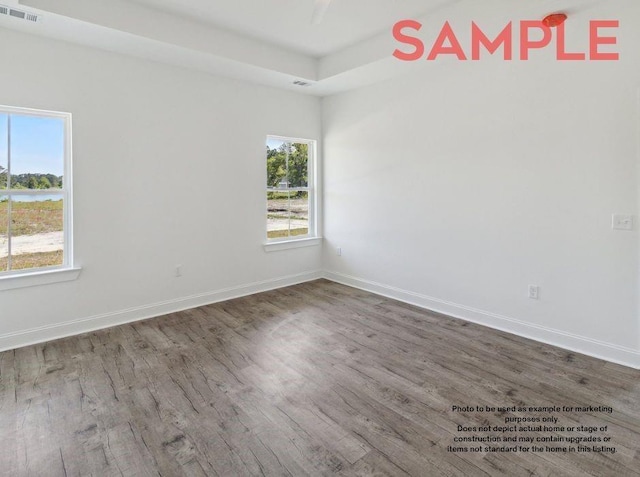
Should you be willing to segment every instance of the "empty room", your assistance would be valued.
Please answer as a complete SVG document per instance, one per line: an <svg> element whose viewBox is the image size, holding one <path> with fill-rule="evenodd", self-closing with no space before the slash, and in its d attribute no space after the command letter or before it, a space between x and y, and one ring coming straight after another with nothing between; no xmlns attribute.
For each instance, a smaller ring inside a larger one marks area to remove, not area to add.
<svg viewBox="0 0 640 477"><path fill-rule="evenodd" d="M0 477L27 476L640 476L640 2L634 0L181 0L0 0Z"/></svg>

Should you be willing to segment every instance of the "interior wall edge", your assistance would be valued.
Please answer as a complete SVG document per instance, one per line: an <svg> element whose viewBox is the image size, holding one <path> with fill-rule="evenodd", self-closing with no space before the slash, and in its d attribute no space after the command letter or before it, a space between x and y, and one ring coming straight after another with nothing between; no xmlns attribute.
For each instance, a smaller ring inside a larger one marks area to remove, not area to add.
<svg viewBox="0 0 640 477"><path fill-rule="evenodd" d="M442 300L388 285L336 272L325 271L324 278L339 283L393 299L454 318L460 319L561 348L636 369L640 369L640 351L629 348L568 333L554 329L531 324L513 318Z"/></svg>
<svg viewBox="0 0 640 477"><path fill-rule="evenodd" d="M636 198L638 206L638 210L640 211L640 83L637 87L636 96L636 140L636 181L637 185L636 192ZM636 303L636 318L639 325L637 328L637 340L636 340L638 349L640 350L640 295L639 293ZM640 255L638 255L637 270L638 277L640 277ZM640 250L640 242L637 243L638 250ZM640 224L636 223L636 227L640 226ZM637 215L634 220L638 220Z"/></svg>
<svg viewBox="0 0 640 477"><path fill-rule="evenodd" d="M45 342L144 320L199 307L302 283L322 278L324 273L320 270L314 270L241 285L156 303L130 308L70 321L0 335L0 352L19 348Z"/></svg>

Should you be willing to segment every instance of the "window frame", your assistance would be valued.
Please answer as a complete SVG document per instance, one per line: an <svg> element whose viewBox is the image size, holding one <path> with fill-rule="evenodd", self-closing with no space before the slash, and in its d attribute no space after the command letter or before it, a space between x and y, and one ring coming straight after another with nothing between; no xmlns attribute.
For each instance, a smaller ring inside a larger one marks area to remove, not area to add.
<svg viewBox="0 0 640 477"><path fill-rule="evenodd" d="M309 209L309 216L308 233L304 235L292 236L276 238L268 238L268 200L265 204L265 241L264 246L266 251L273 251L282 250L288 248L297 248L307 246L317 245L321 242L318 235L317 220L318 216L317 185L317 172L318 164L317 157L318 141L313 139L268 134L265 141L276 140L291 143L307 144L308 148L307 181L307 187L294 187L283 189L276 189L275 191L306 191L308 193ZM267 186L265 190L266 193L274 191ZM266 156L263 165L266 174Z"/></svg>
<svg viewBox="0 0 640 477"><path fill-rule="evenodd" d="M0 114L26 116L45 118L61 119L64 124L63 182L62 190L38 189L0 189L0 196L8 196L10 205L12 196L61 194L63 202L63 263L59 265L18 270L0 271L0 290L71 280L77 278L80 269L74 266L73 229L73 182L72 159L72 113L0 105ZM10 155L11 135L9 130L8 143L7 172L9 178L11 173ZM4 130L0 134L7 134ZM8 232L8 238L10 243L10 237Z"/></svg>

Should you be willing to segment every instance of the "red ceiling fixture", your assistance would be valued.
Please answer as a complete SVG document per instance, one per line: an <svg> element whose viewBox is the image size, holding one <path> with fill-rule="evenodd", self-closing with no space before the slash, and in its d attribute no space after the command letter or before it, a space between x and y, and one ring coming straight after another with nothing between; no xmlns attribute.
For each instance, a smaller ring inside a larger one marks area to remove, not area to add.
<svg viewBox="0 0 640 477"><path fill-rule="evenodd" d="M568 16L564 13L555 13L546 16L542 21L543 24L551 28L556 27L564 23Z"/></svg>

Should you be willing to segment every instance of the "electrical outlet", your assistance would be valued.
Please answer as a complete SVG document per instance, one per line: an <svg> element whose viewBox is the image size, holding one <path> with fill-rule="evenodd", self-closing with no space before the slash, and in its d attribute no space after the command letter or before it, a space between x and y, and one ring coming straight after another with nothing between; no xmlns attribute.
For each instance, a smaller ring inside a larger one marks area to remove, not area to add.
<svg viewBox="0 0 640 477"><path fill-rule="evenodd" d="M337 248L336 250L337 256L342 256L342 250L341 248Z"/></svg>
<svg viewBox="0 0 640 477"><path fill-rule="evenodd" d="M540 288L536 285L530 285L528 291L528 295L530 299L538 300L540 295Z"/></svg>
<svg viewBox="0 0 640 477"><path fill-rule="evenodd" d="M612 229L617 230L624 230L629 231L633 230L633 215L617 214L613 214L612 219Z"/></svg>
<svg viewBox="0 0 640 477"><path fill-rule="evenodd" d="M177 265L175 271L175 277L180 278L178 277L182 277L182 265Z"/></svg>

